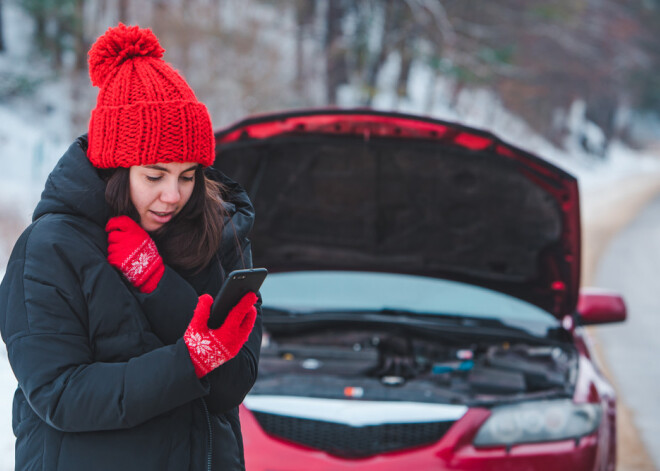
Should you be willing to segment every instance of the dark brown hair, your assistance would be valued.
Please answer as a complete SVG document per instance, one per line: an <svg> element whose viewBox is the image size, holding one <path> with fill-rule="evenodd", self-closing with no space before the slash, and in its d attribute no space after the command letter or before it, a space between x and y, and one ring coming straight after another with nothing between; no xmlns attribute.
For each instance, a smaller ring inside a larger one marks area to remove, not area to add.
<svg viewBox="0 0 660 471"><path fill-rule="evenodd" d="M184 207L172 220L156 231L150 234L156 243L159 251L166 264L188 271L199 272L208 264L215 255L220 245L224 218L226 212L222 203L225 190L222 184L207 177L201 165L195 171L195 184L190 198ZM111 216L127 215L139 223L139 215L130 198L129 168L119 168L103 172L107 182L105 198L110 208Z"/></svg>

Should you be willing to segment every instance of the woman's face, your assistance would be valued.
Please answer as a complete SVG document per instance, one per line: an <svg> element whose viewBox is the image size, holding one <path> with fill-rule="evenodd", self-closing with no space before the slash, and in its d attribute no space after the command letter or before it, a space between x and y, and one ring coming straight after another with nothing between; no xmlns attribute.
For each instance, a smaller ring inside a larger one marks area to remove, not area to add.
<svg viewBox="0 0 660 471"><path fill-rule="evenodd" d="M140 217L139 225L148 232L152 232L162 227L181 211L190 198L195 184L195 171L199 164L188 162L184 163L178 162L171 162L140 166L132 166L129 171L130 197Z"/></svg>

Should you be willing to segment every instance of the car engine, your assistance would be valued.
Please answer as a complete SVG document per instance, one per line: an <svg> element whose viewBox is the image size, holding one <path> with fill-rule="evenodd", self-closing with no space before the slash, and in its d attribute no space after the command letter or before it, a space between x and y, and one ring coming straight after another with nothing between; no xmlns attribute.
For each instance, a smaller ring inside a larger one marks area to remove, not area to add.
<svg viewBox="0 0 660 471"><path fill-rule="evenodd" d="M468 343L444 334L442 338L391 329L379 331L356 328L325 328L294 334L264 332L258 380L251 392L256 394L291 395L325 398L358 398L368 400L391 400L476 405L546 397L571 397L577 371L577 354L569 346L554 342L546 344L489 338L479 341L479 335L473 332Z"/></svg>

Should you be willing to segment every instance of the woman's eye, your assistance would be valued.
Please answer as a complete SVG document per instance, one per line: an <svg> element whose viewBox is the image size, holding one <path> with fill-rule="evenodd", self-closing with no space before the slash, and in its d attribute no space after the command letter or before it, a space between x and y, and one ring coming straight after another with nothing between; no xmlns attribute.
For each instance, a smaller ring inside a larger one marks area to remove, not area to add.
<svg viewBox="0 0 660 471"><path fill-rule="evenodd" d="M182 176L181 179L186 182L192 182L194 180L194 176L189 176L191 177L186 176Z"/></svg>
<svg viewBox="0 0 660 471"><path fill-rule="evenodd" d="M155 182L161 180L162 176L149 176L147 175L146 177L148 181L153 182Z"/></svg>

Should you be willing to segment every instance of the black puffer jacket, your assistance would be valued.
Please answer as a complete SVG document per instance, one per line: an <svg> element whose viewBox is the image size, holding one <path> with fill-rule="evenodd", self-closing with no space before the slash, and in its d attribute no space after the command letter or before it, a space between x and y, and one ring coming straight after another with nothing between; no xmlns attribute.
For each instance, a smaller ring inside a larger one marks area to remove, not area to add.
<svg viewBox="0 0 660 471"><path fill-rule="evenodd" d="M107 261L107 236L104 229L108 216L104 195L105 185L85 156L86 141L82 137L71 146L50 175L31 224L20 237L12 253L0 291L0 328L18 384L13 407L13 427L16 438L16 470L199 471L244 469L238 407L256 379L261 333L260 313L250 338L237 356L199 381L182 338L200 293L216 294L227 271L252 264L247 234L253 223L253 209L245 193L237 184L214 172L232 190L227 207L230 212L217 260L195 277L181 274L168 267L156 290L147 296L136 291Z"/></svg>

